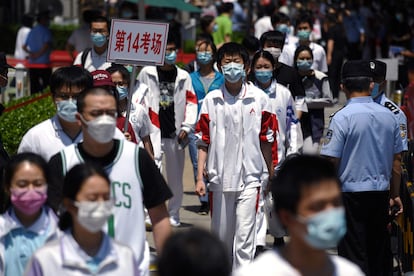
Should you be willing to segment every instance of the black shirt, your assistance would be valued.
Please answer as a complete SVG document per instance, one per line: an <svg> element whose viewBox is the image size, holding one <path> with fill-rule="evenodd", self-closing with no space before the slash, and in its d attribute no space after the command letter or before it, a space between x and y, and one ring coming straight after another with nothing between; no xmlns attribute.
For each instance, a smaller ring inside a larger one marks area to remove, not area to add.
<svg viewBox="0 0 414 276"><path fill-rule="evenodd" d="M159 118L161 134L161 138L174 138L176 129L175 124L174 98L175 82L177 75L177 68L174 66L173 70L169 70L165 71L160 69L160 67L157 67L158 76L159 82L160 98L159 109Z"/></svg>
<svg viewBox="0 0 414 276"><path fill-rule="evenodd" d="M293 99L296 100L298 96L299 97L305 97L305 92L300 79L298 72L293 68L283 63L278 62L280 63L276 66L275 73L275 77L278 83L283 85L287 87L290 91L292 94Z"/></svg>

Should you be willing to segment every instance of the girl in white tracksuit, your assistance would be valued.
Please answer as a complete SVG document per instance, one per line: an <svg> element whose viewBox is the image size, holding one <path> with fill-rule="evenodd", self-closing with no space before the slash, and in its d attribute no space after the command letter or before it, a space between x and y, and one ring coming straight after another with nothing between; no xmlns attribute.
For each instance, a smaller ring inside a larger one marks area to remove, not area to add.
<svg viewBox="0 0 414 276"><path fill-rule="evenodd" d="M47 244L33 255L26 269L25 275L35 276L46 275L120 275L124 276L131 275L139 275L135 258L131 249L114 241L101 230L103 226L110 218L113 201L110 197L110 180L102 168L91 164L85 163L74 166L66 175L63 187L63 202L66 212L60 217L59 226L65 232L61 238Z"/></svg>
<svg viewBox="0 0 414 276"><path fill-rule="evenodd" d="M302 151L303 139L300 122L296 116L295 103L291 93L285 86L278 84L273 75L275 64L272 56L269 52L261 50L255 54L252 61L252 71L251 78L257 86L267 93L271 103L272 111L277 117L279 130L277 136L277 147L275 143L273 150L274 159L279 161L273 163L275 171L288 155ZM270 204L270 208L266 208L264 194L262 194L259 206L257 218L257 251L266 244L266 236L267 224L269 224L269 231L276 239L276 243L283 243L283 236L287 234L284 229L276 220L276 216L271 214L272 208ZM270 193L266 199L270 203L272 202ZM265 191L267 187L263 187L262 191ZM265 214L267 215L267 221L266 219Z"/></svg>
<svg viewBox="0 0 414 276"><path fill-rule="evenodd" d="M6 193L7 198L0 194L0 198L6 198L6 200L1 202L4 212L0 217L0 275L9 275L18 276L23 274L26 265L34 251L41 247L46 242L56 239L60 233L57 226L57 218L53 212L47 205L47 183L51 183L46 162L42 157L33 153L23 153L14 156L6 166L4 176L4 190L0 191Z"/></svg>

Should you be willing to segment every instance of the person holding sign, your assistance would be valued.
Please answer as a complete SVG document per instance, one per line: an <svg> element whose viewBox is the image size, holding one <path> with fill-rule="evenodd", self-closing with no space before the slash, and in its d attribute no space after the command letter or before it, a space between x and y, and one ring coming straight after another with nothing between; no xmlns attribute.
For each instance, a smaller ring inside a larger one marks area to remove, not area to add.
<svg viewBox="0 0 414 276"><path fill-rule="evenodd" d="M177 54L177 50L174 38L169 35L167 39L165 62L163 66L147 66L143 68L138 76L139 82L147 85L149 89L143 99L147 105L150 117L155 130L151 135L151 140L154 147L155 162L161 162L162 158L161 152L165 153L166 161L166 165L167 181L174 195L169 202L168 209L170 216L170 224L178 228L180 224L179 210L181 206L183 194L183 176L185 153L183 149L189 142L188 135L195 125L197 117L197 98L193 88L191 79L188 73L175 65Z"/></svg>

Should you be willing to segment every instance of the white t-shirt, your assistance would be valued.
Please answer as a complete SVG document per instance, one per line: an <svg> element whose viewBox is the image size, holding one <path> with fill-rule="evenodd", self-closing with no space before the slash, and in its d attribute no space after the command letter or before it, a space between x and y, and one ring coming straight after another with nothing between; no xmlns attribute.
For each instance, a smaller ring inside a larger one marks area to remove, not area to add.
<svg viewBox="0 0 414 276"><path fill-rule="evenodd" d="M84 66L83 67L90 72L92 72L96 70L105 70L111 66L111 63L106 61L107 59L107 51L106 51L100 55L96 53L94 49L92 48L90 52L88 54L85 60ZM82 66L82 57L83 51L77 55L73 64Z"/></svg>
<svg viewBox="0 0 414 276"><path fill-rule="evenodd" d="M272 31L273 29L270 16L264 16L259 19L258 19L254 25L255 33L255 37L259 39L260 39L261 35L266 32L268 31Z"/></svg>
<svg viewBox="0 0 414 276"><path fill-rule="evenodd" d="M83 136L81 130L79 133L74 139L71 138L64 132L56 114L55 116L40 123L29 129L23 137L21 141L18 149L18 153L27 152L31 152L41 155L47 162L54 155L60 151L67 146L71 145L73 143L78 143L83 140ZM116 129L115 131L114 138L121 139L125 139L125 137L120 130Z"/></svg>
<svg viewBox="0 0 414 276"><path fill-rule="evenodd" d="M18 30L18 31L16 39L15 49L14 56L17 59L26 59L26 58L28 55L28 53L23 50L23 45L25 44L27 37L31 30L31 28L23 26Z"/></svg>
<svg viewBox="0 0 414 276"><path fill-rule="evenodd" d="M275 276L279 275L288 276L301 276L302 274L283 258L277 251L273 250L269 250L261 255L255 260L251 263L247 265L241 267L234 271L232 275L235 276L249 276L253 275L268 276ZM330 255L330 257L335 269L334 276L361 276L365 275L358 266L343 258L335 255ZM298 254L302 254L299 251Z"/></svg>

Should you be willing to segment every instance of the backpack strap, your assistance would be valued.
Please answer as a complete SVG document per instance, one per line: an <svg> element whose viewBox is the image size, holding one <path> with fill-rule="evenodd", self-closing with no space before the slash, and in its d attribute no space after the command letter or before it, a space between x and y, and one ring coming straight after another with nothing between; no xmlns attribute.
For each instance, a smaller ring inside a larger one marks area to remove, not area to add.
<svg viewBox="0 0 414 276"><path fill-rule="evenodd" d="M85 68L85 64L88 54L91 52L92 48L86 48L82 53L81 60L81 64L83 68Z"/></svg>

